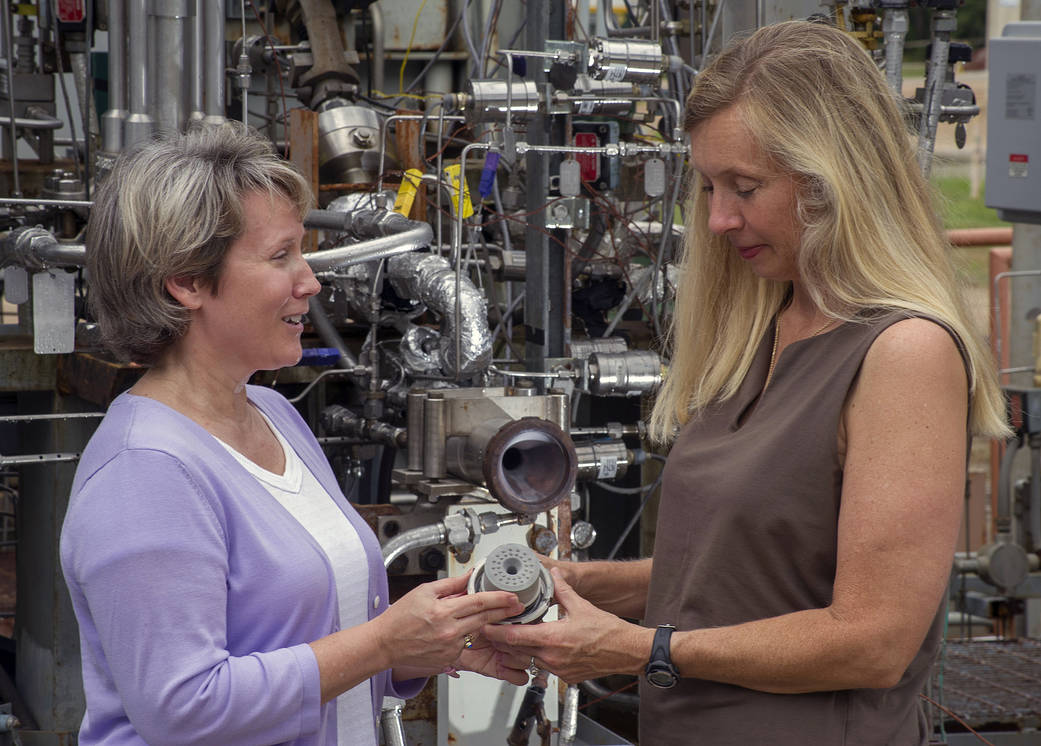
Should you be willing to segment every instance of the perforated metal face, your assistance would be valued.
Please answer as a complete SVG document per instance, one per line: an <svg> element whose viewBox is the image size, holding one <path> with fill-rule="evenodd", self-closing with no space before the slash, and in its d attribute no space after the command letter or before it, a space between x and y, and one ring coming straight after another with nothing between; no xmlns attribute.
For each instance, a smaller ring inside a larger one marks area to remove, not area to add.
<svg viewBox="0 0 1041 746"><path fill-rule="evenodd" d="M487 558L484 566L483 585L485 590L501 590L515 593L521 602L526 605L537 596L540 590L541 566L532 551L523 545L510 543L501 545L493 550Z"/></svg>

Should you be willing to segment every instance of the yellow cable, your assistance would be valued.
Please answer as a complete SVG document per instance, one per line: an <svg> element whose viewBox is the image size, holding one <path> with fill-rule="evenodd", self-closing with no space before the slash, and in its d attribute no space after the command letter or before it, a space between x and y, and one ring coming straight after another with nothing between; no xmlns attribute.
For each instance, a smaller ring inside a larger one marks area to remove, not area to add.
<svg viewBox="0 0 1041 746"><path fill-rule="evenodd" d="M399 93L404 93L404 76L406 67L418 25L419 19L427 0L422 0L415 16L408 43L401 66L399 76Z"/></svg>

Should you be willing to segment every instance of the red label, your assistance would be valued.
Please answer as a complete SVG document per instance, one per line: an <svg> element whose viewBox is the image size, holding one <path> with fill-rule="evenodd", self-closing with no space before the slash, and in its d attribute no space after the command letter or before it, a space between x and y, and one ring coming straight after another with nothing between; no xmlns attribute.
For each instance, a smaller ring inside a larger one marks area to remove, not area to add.
<svg viewBox="0 0 1041 746"><path fill-rule="evenodd" d="M85 7L84 0L58 0L56 13L59 21L66 23L77 23L82 22L85 18Z"/></svg>
<svg viewBox="0 0 1041 746"><path fill-rule="evenodd" d="M1010 154L1009 158L1010 162L1017 163L1026 163L1030 160L1027 154Z"/></svg>
<svg viewBox="0 0 1041 746"><path fill-rule="evenodd" d="M598 153L580 153L576 155L576 159L580 165L580 178L584 181L596 181L599 177L599 168L600 162ZM596 134L592 133L576 133L574 137L574 144L578 147L598 147L600 143Z"/></svg>

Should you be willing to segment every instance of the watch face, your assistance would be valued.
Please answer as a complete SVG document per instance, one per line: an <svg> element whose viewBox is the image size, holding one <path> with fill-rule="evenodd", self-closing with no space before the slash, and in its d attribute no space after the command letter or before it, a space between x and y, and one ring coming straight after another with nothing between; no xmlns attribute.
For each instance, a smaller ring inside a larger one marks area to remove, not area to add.
<svg viewBox="0 0 1041 746"><path fill-rule="evenodd" d="M670 688L676 684L676 676L669 671L661 670L646 673L646 677L649 683L660 688Z"/></svg>

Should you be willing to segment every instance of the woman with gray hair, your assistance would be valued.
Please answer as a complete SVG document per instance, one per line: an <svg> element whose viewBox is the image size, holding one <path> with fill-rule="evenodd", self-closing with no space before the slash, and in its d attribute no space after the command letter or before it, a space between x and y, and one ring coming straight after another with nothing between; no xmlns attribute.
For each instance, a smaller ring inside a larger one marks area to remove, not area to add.
<svg viewBox="0 0 1041 746"><path fill-rule="evenodd" d="M466 577L427 583L388 606L388 586L377 539L342 494L316 440L296 410L276 391L246 384L253 373L299 362L304 315L319 285L301 253L302 217L312 202L307 182L258 136L231 123L145 144L123 154L97 193L87 230L90 301L106 344L121 358L150 366L138 382L115 400L81 457L62 534L60 556L80 629L86 710L79 737L80 744L374 744L382 696L412 697L428 675L465 668L523 684L527 674L503 666L475 636L482 626L522 611L513 593L466 594Z"/></svg>
<svg viewBox="0 0 1041 746"><path fill-rule="evenodd" d="M698 76L686 107L685 126L691 137L692 175L683 268L673 321L671 366L649 423L653 437L672 446L664 471L653 558L632 562L554 563L564 620L533 628L485 629L494 642L571 682L616 673L640 674L640 742L659 746L745 744L926 744L932 735L919 700L942 634L945 598L962 508L970 435L1004 437L1008 431L994 364L961 300L945 237L900 107L868 53L853 37L829 25L793 21L765 27L727 47Z"/></svg>

